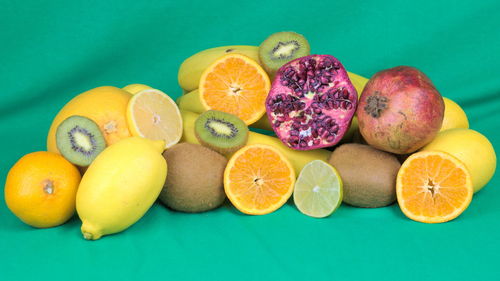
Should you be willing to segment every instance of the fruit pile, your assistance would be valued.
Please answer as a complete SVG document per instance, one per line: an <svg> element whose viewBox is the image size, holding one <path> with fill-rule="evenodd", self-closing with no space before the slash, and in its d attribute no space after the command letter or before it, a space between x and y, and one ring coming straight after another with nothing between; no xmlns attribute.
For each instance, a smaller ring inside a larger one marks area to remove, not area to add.
<svg viewBox="0 0 500 281"><path fill-rule="evenodd" d="M302 35L292 32L279 32L270 36L259 46L227 46L205 50L191 56L181 64L178 75L179 84L185 92L176 102L160 90L141 84L131 84L122 89L108 86L95 88L76 96L63 107L53 121L48 134L46 151L27 154L12 167L6 179L5 198L9 209L22 221L34 227L45 228L63 224L77 212L82 222L81 230L85 239L93 240L124 230L139 220L157 199L174 211L194 213L208 211L218 207L228 198L234 207L245 214L264 215L279 209L292 196L297 209L308 216L320 218L330 216L343 202L356 207L373 208L387 206L397 201L403 213L412 220L428 223L444 222L456 218L468 207L474 193L482 189L492 177L496 168L496 156L492 145L483 135L471 129L464 111L454 102L441 96L429 78L415 67L401 66L379 71L369 80L347 71L338 59L330 55L311 55L309 43Z"/></svg>

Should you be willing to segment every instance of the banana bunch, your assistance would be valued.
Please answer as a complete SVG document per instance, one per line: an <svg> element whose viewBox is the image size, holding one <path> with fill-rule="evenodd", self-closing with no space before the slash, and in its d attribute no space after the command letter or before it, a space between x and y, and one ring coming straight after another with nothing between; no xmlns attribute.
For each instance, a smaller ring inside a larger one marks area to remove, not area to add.
<svg viewBox="0 0 500 281"><path fill-rule="evenodd" d="M259 63L258 46L244 46L238 45L236 46L224 46L205 50L197 53L186 59L181 65L178 72L178 80L179 84L186 94L177 99L177 103L180 109L197 113L204 113L207 109L202 104L198 89L199 81L204 70L219 58L228 53L236 53L246 55ZM359 96L369 79L353 73L348 72L349 77L355 88ZM272 128L268 120L266 114L263 117L251 126L255 128L263 129L272 131ZM357 129L357 119L353 118L352 125L346 134L345 139L350 138Z"/></svg>
<svg viewBox="0 0 500 281"><path fill-rule="evenodd" d="M197 53L194 55L186 59L181 65L178 72L178 83L185 92L190 92L198 88L200 79L203 72L209 66L216 60L226 54L231 53L241 54L247 56L256 61L259 62L259 58L258 51L259 47L253 46L236 45L234 46L225 46L208 49Z"/></svg>
<svg viewBox="0 0 500 281"><path fill-rule="evenodd" d="M278 138L254 132L249 132L247 143L247 145L258 144L266 144L274 147L284 154L288 159L292 165L296 173L298 174L306 164L314 160L321 160L326 161L331 153L330 151L324 149L320 149L305 151L294 150L284 145ZM194 127L195 121L199 115L193 112L181 110L181 113L183 121L183 136L181 140L189 143L200 144L196 136ZM226 155L226 157L230 158L231 154Z"/></svg>

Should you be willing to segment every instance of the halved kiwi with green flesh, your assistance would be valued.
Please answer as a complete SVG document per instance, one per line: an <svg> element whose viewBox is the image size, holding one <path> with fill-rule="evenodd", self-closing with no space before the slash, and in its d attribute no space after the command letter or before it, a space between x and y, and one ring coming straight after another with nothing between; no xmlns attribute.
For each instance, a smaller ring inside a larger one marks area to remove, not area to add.
<svg viewBox="0 0 500 281"><path fill-rule="evenodd" d="M293 32L278 32L271 35L265 40L261 44L259 48L259 56L261 64L272 77L280 67L286 63L294 59L305 56L310 55L310 46L307 40L303 35Z"/></svg>
<svg viewBox="0 0 500 281"><path fill-rule="evenodd" d="M95 158L106 146L105 140L97 124L90 119L82 116L74 115L64 120L58 127L56 133L56 144L58 149L62 155L64 157L73 164L84 167L89 165Z"/></svg>
<svg viewBox="0 0 500 281"><path fill-rule="evenodd" d="M200 115L195 122L195 133L197 138L201 144L218 152L223 154L232 153L246 144L249 131L247 125L238 117L232 114L220 111L213 110L209 110Z"/></svg>

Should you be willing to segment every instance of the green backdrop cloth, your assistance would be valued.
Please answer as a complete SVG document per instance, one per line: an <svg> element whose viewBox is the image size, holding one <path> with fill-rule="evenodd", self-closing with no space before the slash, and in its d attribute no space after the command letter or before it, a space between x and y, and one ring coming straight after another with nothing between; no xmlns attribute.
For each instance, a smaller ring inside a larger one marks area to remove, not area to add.
<svg viewBox="0 0 500 281"><path fill-rule="evenodd" d="M399 65L413 65L428 75L443 95L459 103L467 113L472 128L486 135L500 153L500 30L500 2L496 0L468 1L294 1L119 1L26 1L0 0L0 82L1 86L0 121L2 156L0 163L0 186L4 186L8 169L25 154L46 149L46 137L51 121L60 108L74 96L89 89L105 85L122 87L132 83L144 83L164 91L174 98L182 94L177 82L177 68L185 58L206 48L241 44L256 45L276 31L291 30L304 34L311 44L313 53L334 55L352 72L368 77L380 70ZM290 202L274 213L263 216L244 216L228 203L214 211L198 214L176 213L156 203L139 222L124 232L93 242L85 241L80 234L80 221L77 216L62 226L49 229L35 229L23 224L7 208L2 195L0 201L0 280L7 280L177 280L500 280L500 179L498 172L491 182L475 196L469 208L457 220L435 225L418 223L406 218L397 205L376 209L361 209L342 205L330 218L314 219L301 214Z"/></svg>

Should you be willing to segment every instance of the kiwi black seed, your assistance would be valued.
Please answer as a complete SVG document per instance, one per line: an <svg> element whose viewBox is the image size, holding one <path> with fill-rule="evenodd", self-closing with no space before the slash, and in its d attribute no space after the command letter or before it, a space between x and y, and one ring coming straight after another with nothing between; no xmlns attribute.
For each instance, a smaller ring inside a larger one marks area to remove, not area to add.
<svg viewBox="0 0 500 281"><path fill-rule="evenodd" d="M343 182L343 202L356 207L374 208L386 206L392 204L396 198L396 178L401 165L398 160L393 154L378 150L370 146L362 144L350 143L339 146L331 155L328 162L338 170Z"/></svg>
<svg viewBox="0 0 500 281"><path fill-rule="evenodd" d="M62 155L64 157L73 164L84 167L89 165L95 158L106 146L105 140L97 124L90 119L82 116L74 115L64 120L58 127L56 133L56 144L58 149Z"/></svg>
<svg viewBox="0 0 500 281"><path fill-rule="evenodd" d="M265 40L261 44L259 48L259 58L266 71L273 77L279 68L286 63L294 59L305 56L310 55L310 46L307 40L303 35L293 32L278 32L271 35Z"/></svg>
<svg viewBox="0 0 500 281"><path fill-rule="evenodd" d="M197 144L185 143L179 143L166 150L163 154L167 162L168 170L166 180L163 188L160 194L159 198L162 203L172 209L178 211L193 213L207 211L220 206L224 201L226 197L223 186L223 176L225 168L227 164L227 159L220 154L206 147Z"/></svg>
<svg viewBox="0 0 500 281"><path fill-rule="evenodd" d="M198 140L202 145L207 147L222 154L226 154L234 152L246 144L249 132L247 125L239 118L232 114L220 111L213 110L209 110L200 115L195 122L195 133Z"/></svg>

